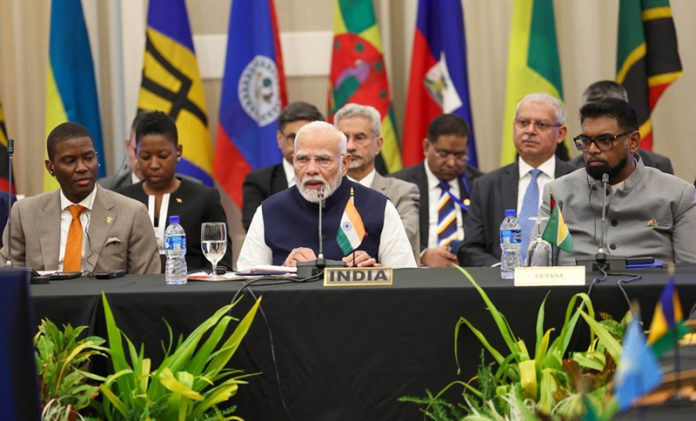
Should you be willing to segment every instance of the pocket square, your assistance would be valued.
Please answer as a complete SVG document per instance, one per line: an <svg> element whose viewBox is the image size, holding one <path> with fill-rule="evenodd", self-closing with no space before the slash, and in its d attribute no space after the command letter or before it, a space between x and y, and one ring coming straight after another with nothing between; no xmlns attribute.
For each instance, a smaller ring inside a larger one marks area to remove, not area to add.
<svg viewBox="0 0 696 421"><path fill-rule="evenodd" d="M111 237L107 239L104 245L105 247L110 245L113 244L120 244L121 242L121 240L117 237Z"/></svg>

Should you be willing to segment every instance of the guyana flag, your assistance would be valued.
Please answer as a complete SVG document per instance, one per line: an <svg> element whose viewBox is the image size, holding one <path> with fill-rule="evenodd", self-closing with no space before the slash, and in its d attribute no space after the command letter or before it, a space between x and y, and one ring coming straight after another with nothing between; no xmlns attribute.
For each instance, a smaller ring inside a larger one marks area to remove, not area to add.
<svg viewBox="0 0 696 421"><path fill-rule="evenodd" d="M649 332L648 341L654 353L658 358L667 351L675 347L679 339L691 331L683 322L683 314L679 297L675 284L674 277L670 276L668 283L662 292L655 309Z"/></svg>
<svg viewBox="0 0 696 421"><path fill-rule="evenodd" d="M386 70L383 57L380 33L377 24L371 0L336 0L336 7L334 17L334 34L328 105L329 121L333 121L334 113L349 102L376 107L382 117L381 130L384 141L381 151L381 155L388 172L394 172L402 167L399 142L397 136Z"/></svg>
<svg viewBox="0 0 696 421"><path fill-rule="evenodd" d="M636 110L640 124L641 148L652 150L653 143L651 113L664 90L683 74L677 43L676 31L672 16L669 0L620 0L617 57L617 81L626 88L630 102Z"/></svg>
<svg viewBox="0 0 696 421"><path fill-rule="evenodd" d="M550 218L542 236L542 238L554 246L569 253L573 253L573 245L569 230L563 219L560 207L557 204L552 194L550 194L551 207Z"/></svg>
<svg viewBox="0 0 696 421"><path fill-rule="evenodd" d="M561 100L563 99L563 91L554 14L553 0L515 0L513 8L512 23L509 43L506 94L501 153L501 165L509 164L517 158L513 142L513 128L516 104L527 94L538 92L545 92ZM557 155L563 159L569 158L565 143L558 146Z"/></svg>

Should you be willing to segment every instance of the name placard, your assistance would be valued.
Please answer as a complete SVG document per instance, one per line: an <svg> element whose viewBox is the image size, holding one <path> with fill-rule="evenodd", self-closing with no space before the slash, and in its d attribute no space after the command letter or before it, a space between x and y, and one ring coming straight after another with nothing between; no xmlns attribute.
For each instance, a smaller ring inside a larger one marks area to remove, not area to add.
<svg viewBox="0 0 696 421"><path fill-rule="evenodd" d="M555 266L553 267L516 267L514 274L514 286L562 286L585 285L585 278L586 270L585 266Z"/></svg>
<svg viewBox="0 0 696 421"><path fill-rule="evenodd" d="M393 269L380 267L372 268L350 267L352 268L325 268L324 275L324 287L343 287L366 286L387 286L393 284Z"/></svg>

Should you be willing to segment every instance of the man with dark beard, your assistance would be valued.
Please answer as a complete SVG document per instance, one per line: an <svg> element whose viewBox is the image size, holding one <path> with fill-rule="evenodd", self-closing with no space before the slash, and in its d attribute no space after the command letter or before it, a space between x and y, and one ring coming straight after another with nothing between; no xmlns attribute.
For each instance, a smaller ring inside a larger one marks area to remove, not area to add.
<svg viewBox="0 0 696 421"><path fill-rule="evenodd" d="M416 267L415 259L398 212L392 203L381 193L351 181L345 177L351 157L347 153L347 141L345 135L327 122L315 121L304 126L297 132L294 146L293 165L296 183L293 187L278 193L263 201L254 215L237 262L237 269L243 272L256 266L268 264L294 266L299 262L314 260L319 252L319 242L317 233L319 205L323 206L322 236L324 257L333 260L343 260L350 266ZM347 226L342 220L347 203L352 200L364 226L365 235L355 251L347 254L343 252L337 236L340 228Z"/></svg>
<svg viewBox="0 0 696 421"><path fill-rule="evenodd" d="M560 207L572 238L575 256L595 254L600 246L603 184L604 173L608 175L606 217L608 222L605 235L608 254L630 257L651 257L678 263L696 263L696 192L693 185L679 178L646 166L634 157L640 142L639 127L635 111L630 104L620 99L606 98L583 106L580 111L582 133L574 138L577 148L583 152L585 168L551 182L544 190L541 214L549 216L549 190ZM564 252L560 252L560 264L573 264L574 259Z"/></svg>

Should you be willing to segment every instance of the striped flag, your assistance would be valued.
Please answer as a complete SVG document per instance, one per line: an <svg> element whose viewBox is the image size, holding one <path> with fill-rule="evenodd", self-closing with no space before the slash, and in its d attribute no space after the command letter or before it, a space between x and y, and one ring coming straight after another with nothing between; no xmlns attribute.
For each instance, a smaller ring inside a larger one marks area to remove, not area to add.
<svg viewBox="0 0 696 421"><path fill-rule="evenodd" d="M567 226L564 221L560 208L551 193L550 196L550 218L546 227L543 233L542 238L560 249L572 254L573 252L573 243Z"/></svg>
<svg viewBox="0 0 696 421"><path fill-rule="evenodd" d="M629 100L636 110L639 119L641 138L641 147L651 151L653 146L651 113L664 91L683 74L679 53L675 27L672 16L669 0L620 0L617 57L617 82L623 85L628 93Z"/></svg>
<svg viewBox="0 0 696 421"><path fill-rule="evenodd" d="M9 159L7 147L8 147L8 140L5 121L4 113L1 102L0 104L0 192L8 192L9 190L8 169ZM14 179L11 191L16 194Z"/></svg>
<svg viewBox="0 0 696 421"><path fill-rule="evenodd" d="M90 44L82 8L81 0L52 0L51 8L49 44L49 63L47 71L45 132L47 137L51 130L60 124L70 120L86 127L92 135L99 162L98 177L106 176L105 168L98 98ZM57 180L44 171L44 191L58 189Z"/></svg>
<svg viewBox="0 0 696 421"><path fill-rule="evenodd" d="M182 160L177 163L177 172L197 179L207 185L212 186L212 149L203 88L194 49L185 1L181 0L150 0L148 11L145 54L141 87L139 95L138 108L146 110L158 110L167 113L176 123L179 141L183 148Z"/></svg>
<svg viewBox="0 0 696 421"><path fill-rule="evenodd" d="M501 166L516 161L516 152L513 142L513 127L516 105L525 95L536 92L545 92L562 100L563 92L555 24L553 0L515 0L513 8L512 23L508 53L508 63L505 108L503 126L503 136L501 152ZM566 142L558 147L557 154L561 157L568 157Z"/></svg>
<svg viewBox="0 0 696 421"><path fill-rule="evenodd" d="M683 314L679 297L675 284L674 277L670 276L668 283L663 290L655 308L648 338L648 342L656 356L659 357L663 354L676 346L679 339L692 330L683 323Z"/></svg>
<svg viewBox="0 0 696 421"><path fill-rule="evenodd" d="M470 134L468 140L468 165L478 167L469 93L464 18L461 0L419 0L412 56L408 95L406 101L406 116L404 125L402 159L405 166L413 165L423 160L423 139L426 138L428 125L437 116L443 113L454 113L466 121L470 128Z"/></svg>
<svg viewBox="0 0 696 421"><path fill-rule="evenodd" d="M245 177L250 171L281 162L282 156L276 142L277 118L287 102L283 64L273 0L234 0L232 4L229 21L228 39L222 88L214 165L215 178L240 209L242 205L242 184Z"/></svg>
<svg viewBox="0 0 696 421"><path fill-rule="evenodd" d="M371 0L336 0L334 19L334 34L329 93L328 120L332 123L335 112L349 102L373 106L378 110L382 118L381 124L383 141L381 156L388 172L393 172L402 168L402 163L398 138L395 127L393 111L386 70L383 57L380 35Z"/></svg>
<svg viewBox="0 0 696 421"><path fill-rule="evenodd" d="M337 242L341 250L345 256L357 249L360 245L365 235L365 228L361 217L354 203L354 189L351 187L350 197L342 215L339 229L337 233Z"/></svg>

